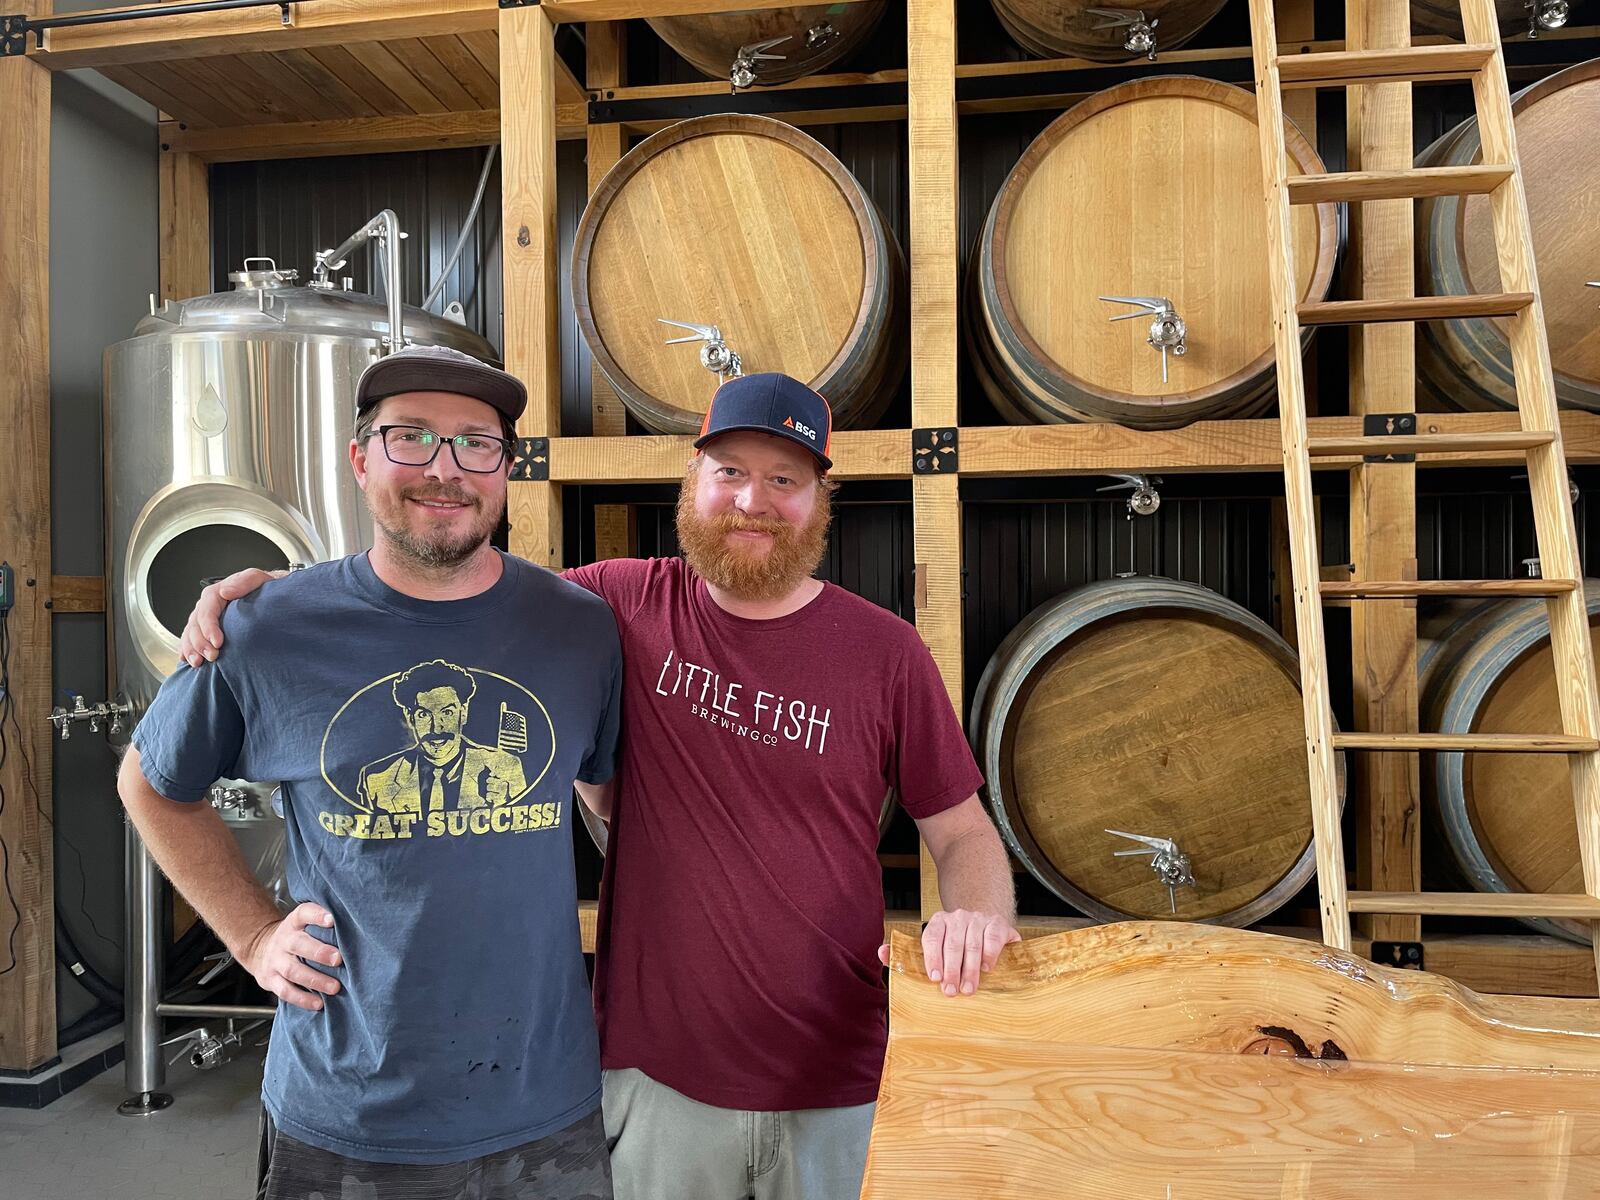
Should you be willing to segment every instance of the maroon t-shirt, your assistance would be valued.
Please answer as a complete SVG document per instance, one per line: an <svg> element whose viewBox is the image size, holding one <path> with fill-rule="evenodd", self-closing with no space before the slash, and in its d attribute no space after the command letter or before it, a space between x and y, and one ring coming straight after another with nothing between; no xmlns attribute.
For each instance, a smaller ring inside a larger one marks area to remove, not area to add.
<svg viewBox="0 0 1600 1200"><path fill-rule="evenodd" d="M616 614L624 649L622 751L601 892L594 991L604 1067L632 1067L700 1102L728 1108L770 1111L862 1104L877 1096L886 1034L886 995L877 954L884 930L877 819L889 786L914 819L932 816L975 794L982 782L936 666L911 625L833 584L794 615L754 621L725 613L682 559L609 560L568 572L568 577L606 599Z"/></svg>

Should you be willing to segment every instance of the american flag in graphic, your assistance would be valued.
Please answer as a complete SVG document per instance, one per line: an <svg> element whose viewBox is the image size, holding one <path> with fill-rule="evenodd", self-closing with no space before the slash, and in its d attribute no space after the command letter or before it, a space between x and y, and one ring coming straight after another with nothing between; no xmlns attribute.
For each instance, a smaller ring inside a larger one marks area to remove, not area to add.
<svg viewBox="0 0 1600 1200"><path fill-rule="evenodd" d="M500 705L500 719L497 745L500 750L524 754L528 748L527 721L523 714L509 709L503 701Z"/></svg>

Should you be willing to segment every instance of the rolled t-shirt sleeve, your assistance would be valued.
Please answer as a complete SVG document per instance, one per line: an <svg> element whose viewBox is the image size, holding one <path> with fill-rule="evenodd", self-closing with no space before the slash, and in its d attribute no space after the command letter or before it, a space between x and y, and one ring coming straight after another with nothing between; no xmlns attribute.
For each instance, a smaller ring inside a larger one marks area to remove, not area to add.
<svg viewBox="0 0 1600 1200"><path fill-rule="evenodd" d="M622 701L623 665L619 651L614 657L606 704L596 728L595 739L577 774L579 781L590 784L602 784L609 780L615 772L620 736L620 713Z"/></svg>
<svg viewBox="0 0 1600 1200"><path fill-rule="evenodd" d="M182 666L164 682L153 703L137 725L132 740L140 755L140 767L146 779L157 792L173 801L192 802L202 799L217 778L239 778L239 762L244 746L245 727L237 697L217 663L209 663L199 668Z"/></svg>
<svg viewBox="0 0 1600 1200"><path fill-rule="evenodd" d="M924 819L954 806L978 791L984 781L972 754L938 668L925 646L913 634L895 677L889 708L894 722L895 748L891 782L896 789L902 806L914 819Z"/></svg>

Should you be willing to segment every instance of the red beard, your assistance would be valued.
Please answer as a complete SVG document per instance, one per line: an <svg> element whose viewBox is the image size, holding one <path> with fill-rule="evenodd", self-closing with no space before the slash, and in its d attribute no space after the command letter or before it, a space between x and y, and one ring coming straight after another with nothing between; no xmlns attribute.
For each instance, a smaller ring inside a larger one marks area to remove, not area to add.
<svg viewBox="0 0 1600 1200"><path fill-rule="evenodd" d="M675 517L681 553L692 569L712 585L744 601L770 601L786 597L815 572L825 552L827 532L831 521L831 495L827 485L821 487L811 516L802 527L775 518L750 518L731 510L711 516L700 516L693 503L699 474L692 466L681 486ZM740 531L756 531L771 535L767 547L730 544L727 535Z"/></svg>

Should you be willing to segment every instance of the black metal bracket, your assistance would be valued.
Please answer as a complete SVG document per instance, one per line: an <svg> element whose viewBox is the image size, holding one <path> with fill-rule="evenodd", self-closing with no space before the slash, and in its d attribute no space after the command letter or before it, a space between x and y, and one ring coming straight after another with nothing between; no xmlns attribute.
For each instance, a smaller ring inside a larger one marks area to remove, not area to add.
<svg viewBox="0 0 1600 1200"><path fill-rule="evenodd" d="M1374 963L1384 966L1421 971L1425 969L1425 955L1423 943L1408 941L1372 941L1369 956Z"/></svg>
<svg viewBox="0 0 1600 1200"><path fill-rule="evenodd" d="M22 14L0 16L0 57L19 57L26 54L27 16Z"/></svg>
<svg viewBox="0 0 1600 1200"><path fill-rule="evenodd" d="M1366 414L1363 418L1363 437L1415 435L1417 428L1416 416L1412 413L1393 413L1389 414ZM1364 456L1364 463L1413 463L1417 460L1415 454L1381 454Z"/></svg>
<svg viewBox="0 0 1600 1200"><path fill-rule="evenodd" d="M919 428L912 431L912 471L915 476L953 475L959 472L959 430L955 428Z"/></svg>
<svg viewBox="0 0 1600 1200"><path fill-rule="evenodd" d="M543 437L517 438L512 467L508 478L513 481L548 481L550 477L549 439Z"/></svg>

